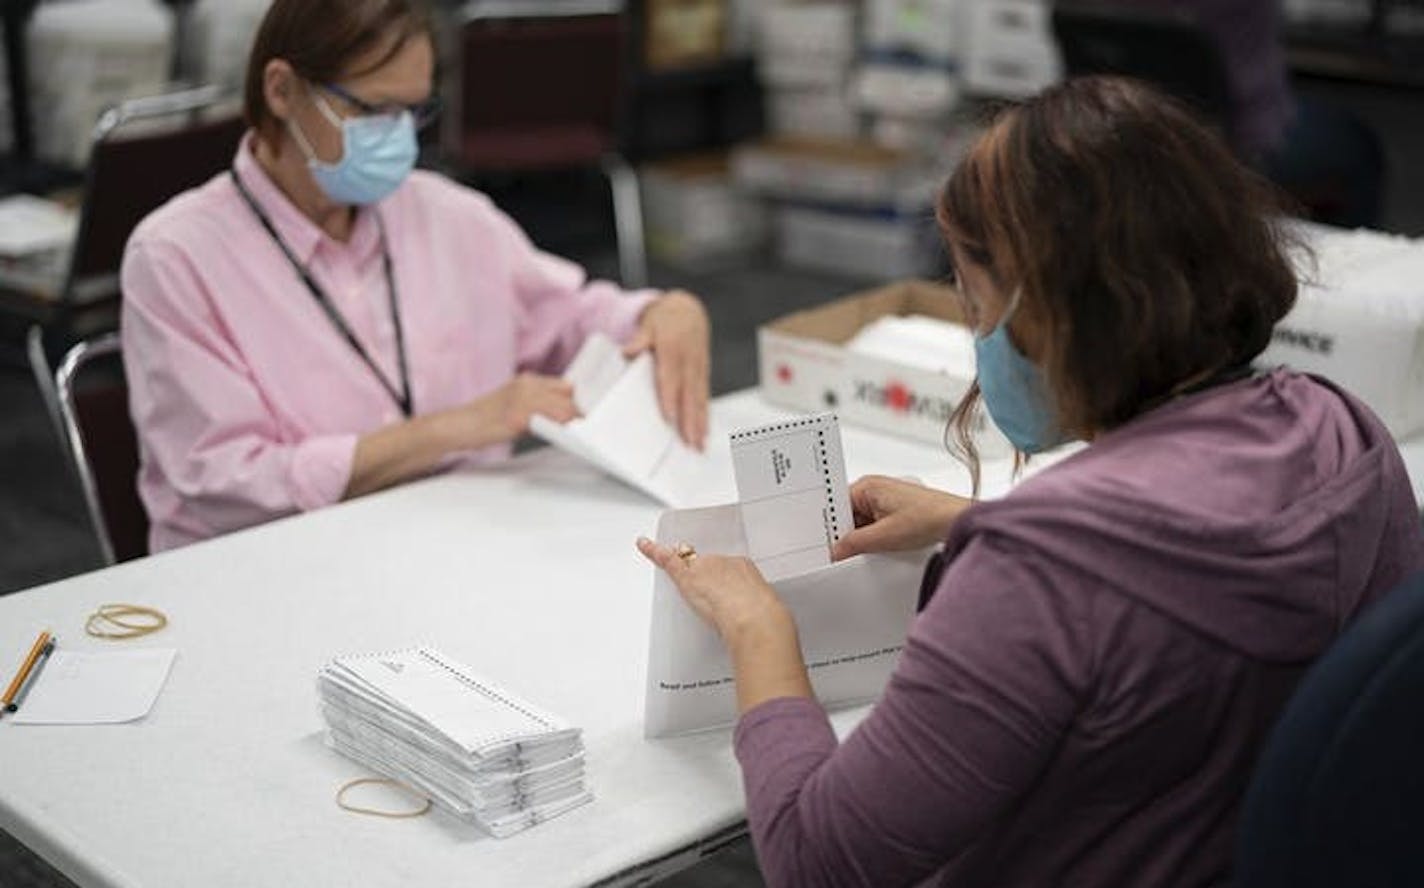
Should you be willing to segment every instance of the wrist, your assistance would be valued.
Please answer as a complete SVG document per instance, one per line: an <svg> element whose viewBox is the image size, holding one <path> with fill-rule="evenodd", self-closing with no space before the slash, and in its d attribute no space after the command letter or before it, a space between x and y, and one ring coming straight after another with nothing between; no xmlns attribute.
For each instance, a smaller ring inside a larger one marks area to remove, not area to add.
<svg viewBox="0 0 1424 888"><path fill-rule="evenodd" d="M779 599L773 594L767 596L769 600L751 608L743 608L731 616L718 620L717 627L729 652L734 660L744 653L778 645L789 639L797 647L795 621Z"/></svg>

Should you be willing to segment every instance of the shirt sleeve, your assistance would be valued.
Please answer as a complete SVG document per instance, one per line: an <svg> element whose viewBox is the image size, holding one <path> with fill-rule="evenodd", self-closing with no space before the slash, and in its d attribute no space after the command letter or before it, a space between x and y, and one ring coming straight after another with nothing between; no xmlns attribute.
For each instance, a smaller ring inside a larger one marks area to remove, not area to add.
<svg viewBox="0 0 1424 888"><path fill-rule="evenodd" d="M284 441L266 399L209 304L199 275L181 250L163 243L131 242L123 266L123 352L133 414L145 463L171 490L186 533L207 537L263 522L294 511L315 509L340 500L348 483L357 440L355 435L316 436L298 442ZM155 523L180 519L179 515L150 514ZM156 503L145 497L151 514Z"/></svg>
<svg viewBox="0 0 1424 888"><path fill-rule="evenodd" d="M515 222L491 206L502 228L516 297L518 349L517 354L519 369L553 375L562 374L590 333L601 332L620 344L628 341L636 330L642 312L657 297L657 290L625 291L611 282L590 280L584 269L575 263L537 249Z"/></svg>
<svg viewBox="0 0 1424 888"><path fill-rule="evenodd" d="M1014 803L1046 765L1074 717L1093 665L1086 602L1060 594L1032 557L980 539L970 543L948 569L935 597L915 622L897 668L880 702L845 742L838 745L823 708L806 698L772 700L744 714L736 730L735 747L743 772L750 826L764 875L771 886L885 886L918 884L968 848L983 830Z"/></svg>

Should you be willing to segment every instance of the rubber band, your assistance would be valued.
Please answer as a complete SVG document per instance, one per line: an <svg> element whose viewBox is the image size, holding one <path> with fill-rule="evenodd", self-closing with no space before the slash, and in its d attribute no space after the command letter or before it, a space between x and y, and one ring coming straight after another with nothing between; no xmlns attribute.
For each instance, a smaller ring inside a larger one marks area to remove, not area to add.
<svg viewBox="0 0 1424 888"><path fill-rule="evenodd" d="M432 806L431 800L422 796L412 788L398 781L387 778L360 778L348 782L339 788L336 794L336 804L344 810L354 813L391 819L408 819L420 817L429 812ZM385 785L394 787L424 802L423 806L417 810L402 812L385 811L348 804L344 797L348 791L361 785Z"/></svg>
<svg viewBox="0 0 1424 888"><path fill-rule="evenodd" d="M85 631L88 636L104 639L121 640L142 637L159 631L167 626L168 618L161 611L145 606L120 603L102 604L86 618ZM135 623L125 618L142 617L147 619ZM114 631L107 627L118 627L121 631Z"/></svg>

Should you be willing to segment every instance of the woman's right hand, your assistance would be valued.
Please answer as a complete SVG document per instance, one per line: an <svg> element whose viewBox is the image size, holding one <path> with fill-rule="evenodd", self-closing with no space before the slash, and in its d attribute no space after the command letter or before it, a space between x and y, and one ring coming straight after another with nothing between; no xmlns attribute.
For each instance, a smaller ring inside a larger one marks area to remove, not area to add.
<svg viewBox="0 0 1424 888"><path fill-rule="evenodd" d="M560 378L522 372L494 391L450 412L447 416L454 421L453 450L472 450L495 444L513 441L528 432L533 415L541 415L562 424L579 416L574 400L573 385Z"/></svg>
<svg viewBox="0 0 1424 888"><path fill-rule="evenodd" d="M833 559L839 561L859 554L917 550L931 546L944 539L955 520L973 501L911 482L882 476L868 476L856 482L849 490L857 527L837 542L833 549Z"/></svg>

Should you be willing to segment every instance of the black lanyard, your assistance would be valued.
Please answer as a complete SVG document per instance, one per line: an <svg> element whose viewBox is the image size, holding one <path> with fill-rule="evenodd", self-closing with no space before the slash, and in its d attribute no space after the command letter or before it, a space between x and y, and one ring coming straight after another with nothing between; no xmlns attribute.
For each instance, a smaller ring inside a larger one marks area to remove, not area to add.
<svg viewBox="0 0 1424 888"><path fill-rule="evenodd" d="M323 289L280 236L274 225L234 170L229 171L238 192L284 255L328 318L370 370L400 408L407 420L414 414L403 331L393 267L383 224L378 214L375 219L379 229L383 266L388 289L388 300L394 329L400 384L399 390L387 379Z"/></svg>

